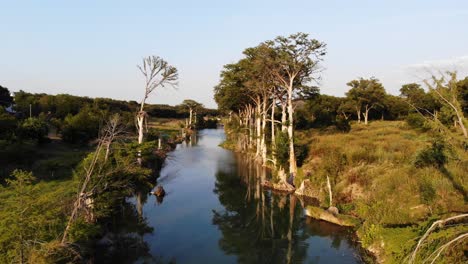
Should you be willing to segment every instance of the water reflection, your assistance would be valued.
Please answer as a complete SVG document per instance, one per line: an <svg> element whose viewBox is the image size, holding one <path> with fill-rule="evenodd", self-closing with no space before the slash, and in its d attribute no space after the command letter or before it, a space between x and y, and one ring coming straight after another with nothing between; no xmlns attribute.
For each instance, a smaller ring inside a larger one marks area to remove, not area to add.
<svg viewBox="0 0 468 264"><path fill-rule="evenodd" d="M142 218L147 220L149 226L154 227L154 232L143 234L152 256L162 256L157 259L166 262L173 261L180 263L358 263L353 255L356 251L352 243L349 229L340 228L334 225L306 218L303 213L302 201L293 195L281 195L262 188L261 181L272 176L266 168L259 166L249 158L223 149L218 146L224 139L223 130L203 130L189 142L179 145L175 151L171 153L162 170L158 183L163 185L167 194L160 205L154 196L147 196L148 201L136 207L142 212Z"/></svg>
<svg viewBox="0 0 468 264"><path fill-rule="evenodd" d="M251 160L236 154L237 167L235 172L219 171L216 175L215 192L224 208L220 210L213 210L213 222L223 234L219 244L222 250L227 254L236 255L238 262L245 263L299 263L307 261L318 262L322 260L329 263L333 260L343 262L352 263L356 262L351 251L345 252L351 240L347 230L323 222L306 219L303 214L303 209L295 196L277 194L268 190L263 190L260 181L270 176L268 171ZM338 253L333 257L333 250L313 250L314 246L319 248L331 246ZM325 245L319 240L309 238L317 236L332 240Z"/></svg>

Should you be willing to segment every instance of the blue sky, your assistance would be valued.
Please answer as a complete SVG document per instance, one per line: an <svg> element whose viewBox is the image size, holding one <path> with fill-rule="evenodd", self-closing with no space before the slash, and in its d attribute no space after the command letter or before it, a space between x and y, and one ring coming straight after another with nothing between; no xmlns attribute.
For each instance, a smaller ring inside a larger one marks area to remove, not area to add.
<svg viewBox="0 0 468 264"><path fill-rule="evenodd" d="M228 1L216 0L180 1L7 1L0 0L0 84L14 91L23 90L30 92L61 93L141 101L143 90L143 79L136 67L145 55L159 55L178 68L180 73L179 89L160 89L149 99L151 103L179 104L185 98L195 99L210 107L215 107L212 91L218 80L223 65L238 60L243 49L280 35L287 35L297 32L308 32L312 37L327 43L328 53L323 64L326 68L321 85L322 93L342 96L347 90L346 82L358 77L374 76L382 81L388 92L396 95L402 83L417 81L428 76L427 69L458 70L463 77L468 75L468 1L296 1L292 0L248 1Z"/></svg>

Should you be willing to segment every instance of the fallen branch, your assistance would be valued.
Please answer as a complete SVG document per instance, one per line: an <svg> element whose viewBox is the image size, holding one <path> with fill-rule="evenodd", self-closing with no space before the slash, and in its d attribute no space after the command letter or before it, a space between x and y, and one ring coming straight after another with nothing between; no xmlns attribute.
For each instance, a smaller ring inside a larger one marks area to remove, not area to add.
<svg viewBox="0 0 468 264"><path fill-rule="evenodd" d="M409 263L414 263L415 257L416 259L417 252L426 238L429 236L430 232L439 227L443 226L447 222L462 218L468 217L468 214L460 214L462 215L457 215L446 219L435 221L425 233L418 242L418 243L410 258Z"/></svg>

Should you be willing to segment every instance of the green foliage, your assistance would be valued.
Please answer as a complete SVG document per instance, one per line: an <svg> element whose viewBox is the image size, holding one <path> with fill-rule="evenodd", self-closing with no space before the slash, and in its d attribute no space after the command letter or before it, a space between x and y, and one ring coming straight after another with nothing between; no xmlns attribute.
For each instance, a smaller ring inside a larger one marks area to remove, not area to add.
<svg viewBox="0 0 468 264"><path fill-rule="evenodd" d="M98 135L100 120L98 116L89 109L83 109L77 114L73 116L69 115L65 118L62 130L62 137L64 141L72 143L85 143L92 139L96 138Z"/></svg>
<svg viewBox="0 0 468 264"><path fill-rule="evenodd" d="M421 181L419 185L420 198L422 203L427 204L431 204L434 200L436 197L436 191L430 180L426 179L422 181Z"/></svg>
<svg viewBox="0 0 468 264"><path fill-rule="evenodd" d="M41 143L45 141L48 133L48 127L46 123L42 120L38 118L28 118L23 121L20 125L17 132L19 137L23 139L31 139Z"/></svg>
<svg viewBox="0 0 468 264"><path fill-rule="evenodd" d="M287 132L283 132L281 131L277 133L276 138L276 151L278 164L282 166L284 168L286 168L289 163L289 138Z"/></svg>
<svg viewBox="0 0 468 264"><path fill-rule="evenodd" d="M386 95L385 89L378 79L373 77L369 79L360 78L357 80L352 80L346 84L352 88L346 93L348 100L352 101L357 109L363 110L364 112L366 105L368 109L373 109L382 108L383 106Z"/></svg>
<svg viewBox="0 0 468 264"><path fill-rule="evenodd" d="M2 139L11 139L14 137L15 131L17 125L17 121L15 117L9 114L1 107L0 108L0 135Z"/></svg>
<svg viewBox="0 0 468 264"><path fill-rule="evenodd" d="M76 220L75 221L72 225L69 232L69 237L71 241L82 242L86 242L97 236L101 231L101 230L100 226L94 223L90 223L85 221L81 218L80 218Z"/></svg>
<svg viewBox="0 0 468 264"><path fill-rule="evenodd" d="M448 158L445 152L447 147L445 143L439 138L433 140L431 146L422 150L417 153L414 163L415 166L420 168L422 167L433 166L437 168L443 167L447 163Z"/></svg>
<svg viewBox="0 0 468 264"><path fill-rule="evenodd" d="M12 191L10 199L9 198L7 206L1 206L4 208L9 208L9 212L2 212L3 216L0 220L0 225L2 232L0 238L0 250L3 254L0 257L0 262L4 263L17 262L23 262L26 256L32 248L29 245L28 240L34 239L34 227L30 221L32 220L30 216L33 212L34 208L33 205L34 199L32 196L32 183L34 179L31 173L29 173L17 170L13 172L13 179L8 180L7 182Z"/></svg>
<svg viewBox="0 0 468 264"><path fill-rule="evenodd" d="M0 84L0 106L2 106L6 107L10 106L13 102L13 98L11 97L10 92L6 87L2 87ZM0 107L1 108L3 107Z"/></svg>
<svg viewBox="0 0 468 264"><path fill-rule="evenodd" d="M364 224L359 230L360 236L359 236L363 246L366 248L370 246L375 242L381 238L382 227L378 225L372 224Z"/></svg>
<svg viewBox="0 0 468 264"><path fill-rule="evenodd" d="M409 126L413 128L418 129L424 128L425 124L425 118L418 113L411 113L406 117L406 121Z"/></svg>
<svg viewBox="0 0 468 264"><path fill-rule="evenodd" d="M337 115L335 119L335 126L337 129L339 131L347 133L348 132L351 130L351 124L350 126L349 120L340 115Z"/></svg>

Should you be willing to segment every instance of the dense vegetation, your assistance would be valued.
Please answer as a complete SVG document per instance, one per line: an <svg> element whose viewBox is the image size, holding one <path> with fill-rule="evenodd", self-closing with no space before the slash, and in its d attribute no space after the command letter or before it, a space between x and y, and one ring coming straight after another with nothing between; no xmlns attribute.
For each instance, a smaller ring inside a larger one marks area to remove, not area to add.
<svg viewBox="0 0 468 264"><path fill-rule="evenodd" d="M430 77L421 84L413 83L402 85L399 96L388 94L380 81L375 77L350 80L346 85L350 88L344 98L321 94L315 84L320 80L322 57L325 53L325 44L302 33L286 37L280 37L244 51L244 57L236 63L226 65L221 73L220 83L215 88L215 98L220 110L225 113L228 138L224 145L238 151L250 153L264 165L272 167L279 177L271 186L276 189L290 192L307 180L313 183L317 199L323 207L337 206L341 212L358 218L362 222L357 228L357 233L363 246L373 252L379 260L391 263L400 263L405 261L420 262L425 258L434 259L444 255L444 263L456 263L466 260L466 230L468 153L467 114L468 77L462 80L458 80L455 72ZM440 224L436 232L428 227L439 218ZM289 178L285 174L285 168L289 168ZM332 192L334 197L333 204L330 199Z"/></svg>
<svg viewBox="0 0 468 264"><path fill-rule="evenodd" d="M7 88L0 86L0 208L0 253L0 263L53 263L84 262L95 257L97 250L103 251L96 242L101 237L126 227L128 232L147 233L149 228L134 206L125 199L140 193L146 193L154 186L158 171L168 151L172 150L181 138L181 131L191 114L185 103L177 106L161 105L145 105L148 126L144 143L136 143L135 114L140 104L133 101L128 102L104 98L92 98L67 95L30 94L20 90L12 96ZM217 114L216 110L207 109L197 102L196 115L191 119L192 129L216 125L214 118ZM134 237L126 237L116 233L114 247L134 247L135 255L124 256L130 261L136 260L145 249ZM126 215L127 219L122 220L120 215Z"/></svg>

